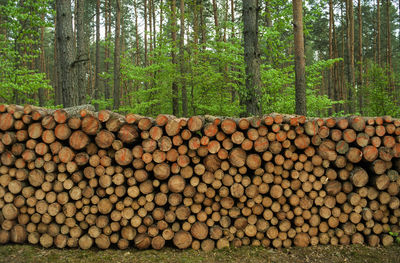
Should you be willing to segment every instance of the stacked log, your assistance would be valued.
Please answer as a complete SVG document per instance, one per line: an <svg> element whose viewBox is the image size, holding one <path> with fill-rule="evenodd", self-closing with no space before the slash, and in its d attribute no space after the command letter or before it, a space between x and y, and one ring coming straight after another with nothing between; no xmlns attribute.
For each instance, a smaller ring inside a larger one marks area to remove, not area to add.
<svg viewBox="0 0 400 263"><path fill-rule="evenodd" d="M0 243L22 243L39 244L44 247L79 247L84 250L96 246L101 249L135 247L139 249L161 249L165 246L209 250L231 246L239 247L249 245L279 248L294 246L302 247L321 244L366 244L373 246L393 244L393 238L387 233L400 231L399 171L400 167L400 121L389 116L369 118L359 117L314 119L277 114L241 119L207 116L184 118L159 114L155 119L134 114L121 115L107 110L96 112L89 106L56 110L50 110L32 106L0 105Z"/></svg>

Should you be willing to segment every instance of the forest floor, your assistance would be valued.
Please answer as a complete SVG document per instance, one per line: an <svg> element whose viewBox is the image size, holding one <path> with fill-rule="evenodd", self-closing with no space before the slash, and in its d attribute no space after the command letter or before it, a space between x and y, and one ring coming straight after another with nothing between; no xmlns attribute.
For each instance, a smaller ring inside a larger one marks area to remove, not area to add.
<svg viewBox="0 0 400 263"><path fill-rule="evenodd" d="M94 249L87 250L71 249L45 249L37 246L27 245L4 245L0 247L0 262L4 262L11 263L16 262L20 263L29 262L49 262L54 263L63 262L110 262L114 263L131 262L157 263L166 262L225 262L256 263L261 262L270 263L274 262L283 263L295 263L299 262L321 263L325 262L332 263L358 262L385 263L400 262L400 246L374 248L361 245L339 246L320 246L304 248L293 248L277 250L259 247L247 247L216 250L211 252L195 251L191 249L182 251L170 248L165 248L160 251L150 250L141 251L134 249L123 250L111 249L105 251Z"/></svg>

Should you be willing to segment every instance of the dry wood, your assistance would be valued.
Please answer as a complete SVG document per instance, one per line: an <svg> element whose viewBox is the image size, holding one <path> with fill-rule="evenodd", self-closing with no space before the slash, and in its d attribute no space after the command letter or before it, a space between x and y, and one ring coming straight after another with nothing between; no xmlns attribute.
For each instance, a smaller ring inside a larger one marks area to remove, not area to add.
<svg viewBox="0 0 400 263"><path fill-rule="evenodd" d="M121 115L106 110L96 113L90 108L50 110L31 106L0 105L0 202L1 212L0 244L9 242L39 244L44 247L71 247L107 249L115 244L119 249L126 249L132 241L138 249L160 249L169 244L182 249L190 247L207 251L228 246L257 245L271 246L275 248L324 244L361 244L365 242L372 246L393 244L393 238L386 232L389 227L396 230L400 221L400 177L398 172L400 151L400 121L387 117L366 118L357 116L346 118L307 119L303 116L275 114L267 116L235 119L222 117L194 116L188 119L160 114L155 120L134 114Z"/></svg>

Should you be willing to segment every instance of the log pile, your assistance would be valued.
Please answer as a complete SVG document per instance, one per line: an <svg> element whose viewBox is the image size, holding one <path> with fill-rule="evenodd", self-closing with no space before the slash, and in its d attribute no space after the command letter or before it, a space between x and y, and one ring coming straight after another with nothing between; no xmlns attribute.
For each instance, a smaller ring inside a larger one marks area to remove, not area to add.
<svg viewBox="0 0 400 263"><path fill-rule="evenodd" d="M22 243L39 244L44 247L79 247L84 250L96 246L101 249L135 247L139 249L160 249L168 245L183 249L188 248L209 250L231 246L259 245L275 248L324 244L366 244L373 246L393 244L393 240L388 231L400 232L399 170L400 166L400 120L385 117L365 118L357 116L346 118L308 119L303 116L272 115L239 119L205 116L194 116L190 118L178 118L168 115L160 115L154 119L134 114L121 115L105 110L96 113L91 106L60 110L49 110L32 106L0 105L0 243Z"/></svg>

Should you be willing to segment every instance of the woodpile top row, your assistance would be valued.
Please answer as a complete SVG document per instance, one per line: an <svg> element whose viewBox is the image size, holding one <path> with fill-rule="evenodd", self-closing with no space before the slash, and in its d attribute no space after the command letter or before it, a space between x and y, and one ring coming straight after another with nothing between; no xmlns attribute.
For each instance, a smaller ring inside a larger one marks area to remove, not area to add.
<svg viewBox="0 0 400 263"><path fill-rule="evenodd" d="M184 118L161 114L154 119L134 114L121 115L107 110L96 112L91 105L55 110L26 105L0 105L0 245L12 242L38 244L44 247L78 247L85 249L95 246L104 249L114 246L123 249L130 247L160 249L167 246L208 250L230 246L261 245L274 248L326 244L367 244L373 246L393 244L394 239L388 232L400 232L400 160L400 120L389 117L307 118L303 116L272 114L260 117L238 118L199 116Z"/></svg>

